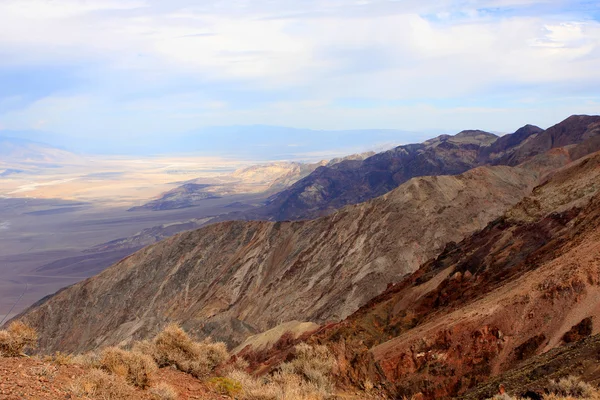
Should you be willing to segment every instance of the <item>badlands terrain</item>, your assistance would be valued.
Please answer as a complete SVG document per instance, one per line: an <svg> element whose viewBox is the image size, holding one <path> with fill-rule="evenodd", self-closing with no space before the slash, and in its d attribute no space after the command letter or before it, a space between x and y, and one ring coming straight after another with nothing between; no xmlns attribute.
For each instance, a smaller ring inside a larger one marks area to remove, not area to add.
<svg viewBox="0 0 600 400"><path fill-rule="evenodd" d="M40 300L16 316L0 334L0 352L11 350L5 343L24 343L38 358L21 362L31 380L50 365L59 365L53 376L57 385L29 388L37 398L52 398L42 390L55 390L67 396L81 394L81 379L95 378L115 384L121 377L129 394L114 398L151 398L160 380L171 385L175 393L171 398L226 398L249 399L490 398L499 393L505 398L596 398L599 373L600 295L598 288L600 261L600 116L573 116L545 130L529 125L502 137L472 129L361 158L320 165L279 191L262 190L266 197L261 204L205 220L206 225L151 244L152 228L130 237L100 244L95 250L119 251L134 243L144 247L95 275ZM153 204L204 192L208 187L184 187L193 181L182 184L155 198ZM158 210L153 206L123 212L150 216L195 210L186 206ZM27 392L27 388L11 383L2 387L9 396ZM8 371L14 360L2 359L0 367ZM66 267L60 263L45 268L64 272Z"/></svg>

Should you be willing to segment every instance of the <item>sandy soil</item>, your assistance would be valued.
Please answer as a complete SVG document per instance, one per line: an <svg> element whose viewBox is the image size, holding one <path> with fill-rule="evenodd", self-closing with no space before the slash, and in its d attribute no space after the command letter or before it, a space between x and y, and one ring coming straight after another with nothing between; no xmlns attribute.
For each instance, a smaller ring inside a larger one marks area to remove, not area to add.
<svg viewBox="0 0 600 400"><path fill-rule="evenodd" d="M97 203L101 202L108 206L130 206L140 205L149 199L175 187L182 182L200 177L208 179L230 173L240 167L252 164L248 161L231 160L212 157L157 157L151 158L97 157L87 157L79 163L59 165L51 164L20 164L0 165L0 167L16 169L22 172L0 177L0 196L39 198L51 199L56 198Z"/></svg>

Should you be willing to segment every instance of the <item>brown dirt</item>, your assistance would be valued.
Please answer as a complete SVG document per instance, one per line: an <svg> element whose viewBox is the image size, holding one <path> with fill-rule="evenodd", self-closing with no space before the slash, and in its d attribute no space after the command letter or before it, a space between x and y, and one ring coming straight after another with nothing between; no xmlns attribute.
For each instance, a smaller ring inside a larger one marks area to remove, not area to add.
<svg viewBox="0 0 600 400"><path fill-rule="evenodd" d="M70 389L71 384L76 378L85 374L85 369L77 365L60 366L33 358L0 358L0 400L42 400L75 399ZM189 375L170 368L164 368L159 370L153 379L156 383L165 382L172 386L179 395L178 400L191 400L195 399L210 400L228 399L228 397L213 393L205 383ZM149 392L136 389L135 398L141 400L152 400L153 396ZM39 372L44 366L57 368L56 374L52 376L41 376Z"/></svg>

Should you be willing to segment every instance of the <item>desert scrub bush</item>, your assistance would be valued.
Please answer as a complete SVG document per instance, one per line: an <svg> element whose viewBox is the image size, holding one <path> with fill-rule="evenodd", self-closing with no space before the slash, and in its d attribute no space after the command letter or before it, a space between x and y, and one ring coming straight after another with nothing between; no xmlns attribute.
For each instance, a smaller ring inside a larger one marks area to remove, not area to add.
<svg viewBox="0 0 600 400"><path fill-rule="evenodd" d="M178 398L178 394L174 388L165 382L162 382L152 387L149 390L150 393L155 400L175 400Z"/></svg>
<svg viewBox="0 0 600 400"><path fill-rule="evenodd" d="M132 351L128 351L115 347L107 347L101 353L99 363L103 369L116 375L122 377L128 382L140 388L145 388L149 386L152 376L158 368L155 362L150 356Z"/></svg>
<svg viewBox="0 0 600 400"><path fill-rule="evenodd" d="M66 353L56 352L52 355L48 355L44 357L44 361L53 363L60 366L69 365L73 364L74 362L74 356Z"/></svg>
<svg viewBox="0 0 600 400"><path fill-rule="evenodd" d="M547 388L550 393L560 396L578 398L590 398L599 393L589 384L574 376L568 376L556 381L551 380Z"/></svg>
<svg viewBox="0 0 600 400"><path fill-rule="evenodd" d="M85 353L76 355L72 358L72 364L80 365L86 368L101 368L100 359L100 355L96 352L89 352Z"/></svg>
<svg viewBox="0 0 600 400"><path fill-rule="evenodd" d="M247 371L250 365L244 358L235 355L230 358L228 362L219 369L219 374L223 376L227 376L230 372L235 371Z"/></svg>
<svg viewBox="0 0 600 400"><path fill-rule="evenodd" d="M318 345L312 346L305 343L300 343L295 348L296 355L294 359L281 365L279 369L283 375L296 375L301 377L308 384L313 386L315 390L324 394L331 392L333 385L330 375L335 365L335 359L327 347L322 345Z"/></svg>
<svg viewBox="0 0 600 400"><path fill-rule="evenodd" d="M230 397L234 397L242 391L242 385L237 381L233 379L226 377L212 377L208 382L214 389L216 391L221 394L226 395Z"/></svg>
<svg viewBox="0 0 600 400"><path fill-rule="evenodd" d="M0 330L0 356L7 357L18 357L24 355L24 351L27 349L34 349L37 345L37 332L29 326L19 321L11 323L7 330Z"/></svg>
<svg viewBox="0 0 600 400"><path fill-rule="evenodd" d="M71 393L77 397L91 398L95 399L110 400L137 399L135 391L132 387L128 385L124 378L119 376L109 374L105 371L93 368L84 375L75 379L70 386Z"/></svg>
<svg viewBox="0 0 600 400"><path fill-rule="evenodd" d="M241 392L235 397L244 400L277 400L281 398L282 389L268 378L255 378L244 371L238 370L233 370L228 373L227 378L239 384L241 388Z"/></svg>
<svg viewBox="0 0 600 400"><path fill-rule="evenodd" d="M51 364L45 364L37 366L30 368L30 370L31 374L38 377L43 377L48 379L51 380L55 377L58 372L58 368L55 366Z"/></svg>
<svg viewBox="0 0 600 400"><path fill-rule="evenodd" d="M175 324L170 324L151 341L153 342L145 341L134 343L133 350L152 356L160 367L173 365L182 371L199 378L209 375L215 368L229 359L229 355L225 344L207 339L201 342L194 342L185 331Z"/></svg>
<svg viewBox="0 0 600 400"><path fill-rule="evenodd" d="M335 365L335 360L326 346L311 346L303 343L296 346L296 354L294 359L281 365L274 373L267 377L258 379L241 370L229 371L228 378L240 383L242 390L238 398L245 400L278 400L282 399L297 400L318 400L328 398L333 389L333 384L330 375Z"/></svg>

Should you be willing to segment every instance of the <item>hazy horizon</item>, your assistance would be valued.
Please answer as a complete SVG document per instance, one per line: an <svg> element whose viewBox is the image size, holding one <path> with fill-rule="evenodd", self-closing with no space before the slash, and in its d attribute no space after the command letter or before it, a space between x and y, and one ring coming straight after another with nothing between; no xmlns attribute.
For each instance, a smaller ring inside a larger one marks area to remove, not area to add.
<svg viewBox="0 0 600 400"><path fill-rule="evenodd" d="M94 0L6 0L0 6L0 132L41 132L49 139L41 141L90 152L117 153L147 152L154 148L169 150L170 139L188 141L191 146L221 149L215 128L256 125L337 131L393 129L403 132L358 140L349 134L334 138L340 145L309 145L301 152L336 151L393 142L400 144L420 141L432 132L455 133L466 128L509 133L528 123L546 128L573 114L596 114L600 108L600 5L591 1L497 0L436 2L376 0L347 2L333 1L241 1L230 3L210 0L199 5L187 1L127 0L118 1ZM264 135L256 131L237 137L232 145L249 148L263 144ZM278 141L292 147L299 141L287 128Z"/></svg>

